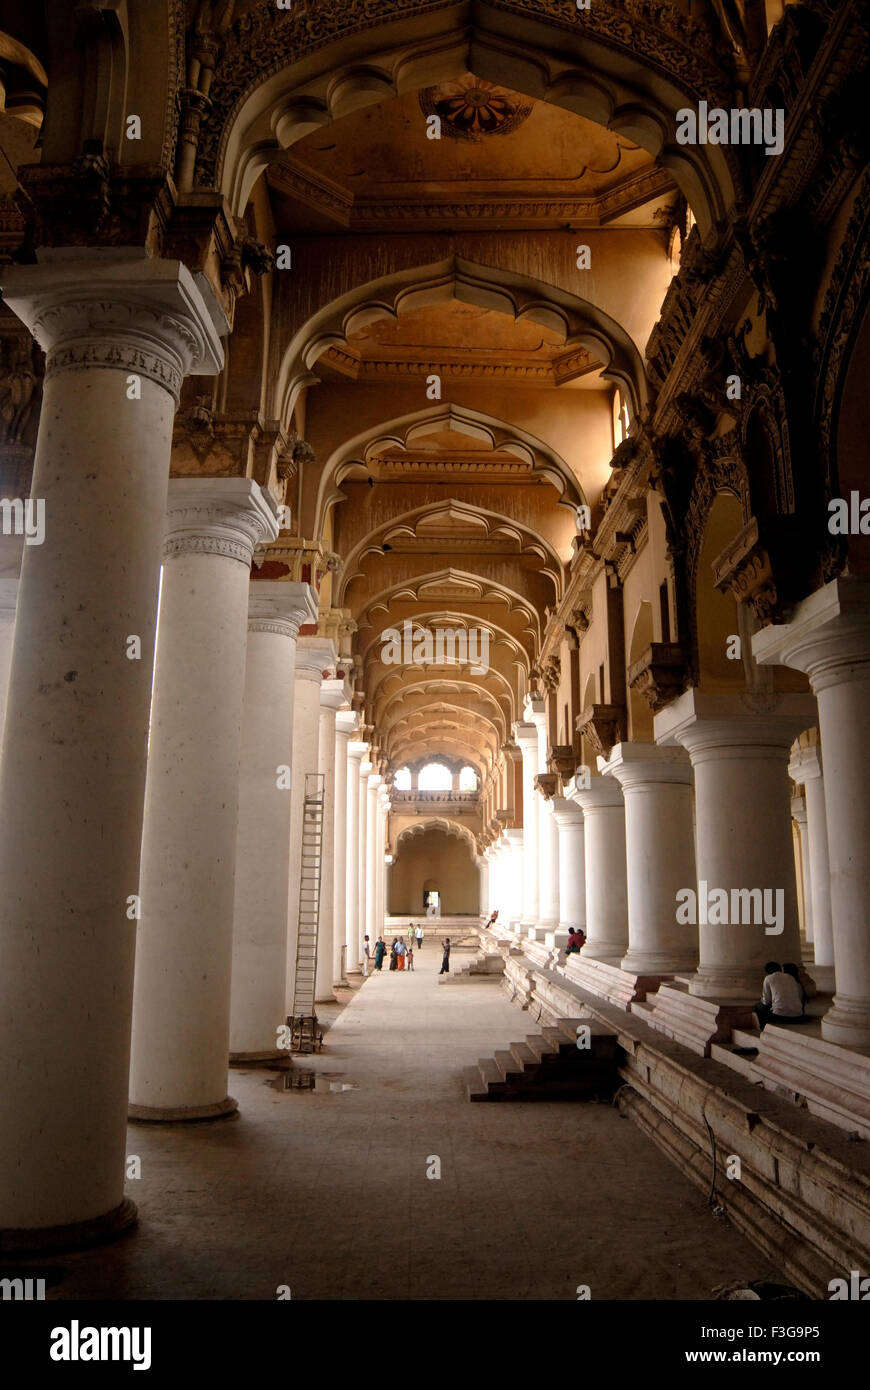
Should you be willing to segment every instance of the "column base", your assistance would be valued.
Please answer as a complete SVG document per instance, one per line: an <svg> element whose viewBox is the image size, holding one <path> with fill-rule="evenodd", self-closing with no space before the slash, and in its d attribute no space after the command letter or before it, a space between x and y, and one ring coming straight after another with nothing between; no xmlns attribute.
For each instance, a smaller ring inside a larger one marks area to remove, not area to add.
<svg viewBox="0 0 870 1390"><path fill-rule="evenodd" d="M679 955L665 950L629 950L622 960L621 968L626 971L662 977L695 972L698 963L696 954Z"/></svg>
<svg viewBox="0 0 870 1390"><path fill-rule="evenodd" d="M829 1042L853 1048L870 1048L870 1003L865 999L851 997L838 991L835 995L832 1006L822 1018L821 1027L822 1038Z"/></svg>
<svg viewBox="0 0 870 1390"><path fill-rule="evenodd" d="M711 1043L730 1042L734 1028L755 1029L756 1021L751 1006L699 997L691 992L690 981L683 979L664 984L646 1001L632 1004L631 1011L655 1030L688 1048L699 1056L709 1057Z"/></svg>
<svg viewBox="0 0 870 1390"><path fill-rule="evenodd" d="M131 1200L126 1198L106 1214L85 1221L43 1228L9 1228L0 1230L0 1253L4 1256L23 1256L71 1252L111 1241L133 1226L138 1218L136 1204Z"/></svg>
<svg viewBox="0 0 870 1390"><path fill-rule="evenodd" d="M697 998L732 1004L736 1006L751 1006L760 998L763 981L763 970L760 966L749 970L729 967L701 966L688 982L689 993Z"/></svg>
<svg viewBox="0 0 870 1390"><path fill-rule="evenodd" d="M567 930L555 927L548 930L544 937L545 944L550 948L562 952L568 943L569 935Z"/></svg>
<svg viewBox="0 0 870 1390"><path fill-rule="evenodd" d="M237 1117L238 1111L238 1102L228 1095L223 1101L203 1106L179 1107L155 1107L135 1105L129 1105L128 1117L131 1122L146 1123L180 1123Z"/></svg>

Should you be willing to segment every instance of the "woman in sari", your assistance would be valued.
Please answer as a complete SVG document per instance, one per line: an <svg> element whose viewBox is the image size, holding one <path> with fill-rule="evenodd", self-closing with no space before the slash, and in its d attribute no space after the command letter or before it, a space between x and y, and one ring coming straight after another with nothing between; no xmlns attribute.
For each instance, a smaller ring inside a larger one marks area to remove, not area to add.
<svg viewBox="0 0 870 1390"><path fill-rule="evenodd" d="M374 953L374 961L376 970L381 971L383 960L386 952L386 946L383 938L379 938L375 946Z"/></svg>
<svg viewBox="0 0 870 1390"><path fill-rule="evenodd" d="M403 940L399 939L396 944L397 960L397 967L399 971L403 971L405 967L405 957L406 947Z"/></svg>
<svg viewBox="0 0 870 1390"><path fill-rule="evenodd" d="M392 972L398 968L397 941L395 938L390 949L390 963L389 968Z"/></svg>

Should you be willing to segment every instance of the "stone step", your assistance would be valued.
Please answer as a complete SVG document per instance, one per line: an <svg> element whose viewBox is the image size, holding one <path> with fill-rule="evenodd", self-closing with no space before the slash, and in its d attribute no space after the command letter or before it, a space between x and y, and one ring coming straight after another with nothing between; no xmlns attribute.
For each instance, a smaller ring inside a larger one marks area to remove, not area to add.
<svg viewBox="0 0 870 1390"><path fill-rule="evenodd" d="M710 1058L727 1066L747 1079L754 1082L758 1079L754 1064L756 1058L740 1056L735 1052L732 1045L711 1043L710 1048Z"/></svg>
<svg viewBox="0 0 870 1390"><path fill-rule="evenodd" d="M489 1096L487 1085L482 1081L479 1066L470 1066L463 1069L463 1081L465 1085L467 1098L469 1101L476 1102L487 1100Z"/></svg>
<svg viewBox="0 0 870 1390"><path fill-rule="evenodd" d="M510 1051L519 1065L522 1067L532 1067L538 1065L539 1059L529 1045L524 1042L512 1042L510 1045Z"/></svg>
<svg viewBox="0 0 870 1390"><path fill-rule="evenodd" d="M504 1084L504 1078L493 1058L480 1058L477 1063L478 1076L486 1088L502 1088Z"/></svg>
<svg viewBox="0 0 870 1390"><path fill-rule="evenodd" d="M495 1063L503 1080L510 1084L522 1077L523 1073L523 1065L517 1061L510 1050L499 1050L494 1053Z"/></svg>
<svg viewBox="0 0 870 1390"><path fill-rule="evenodd" d="M734 1046L759 1048L761 1037L761 1033L756 1029L735 1028L732 1032L732 1042Z"/></svg>
<svg viewBox="0 0 870 1390"><path fill-rule="evenodd" d="M538 1062L545 1057L551 1058L557 1055L558 1051L557 1046L541 1035L527 1035L525 1041L534 1054Z"/></svg>

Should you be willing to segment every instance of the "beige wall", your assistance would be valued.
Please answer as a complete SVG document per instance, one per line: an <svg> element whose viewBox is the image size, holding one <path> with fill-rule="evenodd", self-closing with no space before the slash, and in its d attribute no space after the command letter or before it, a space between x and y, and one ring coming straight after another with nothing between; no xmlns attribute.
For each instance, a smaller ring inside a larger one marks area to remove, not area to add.
<svg viewBox="0 0 870 1390"><path fill-rule="evenodd" d="M472 859L468 844L439 830L429 829L420 836L403 840L398 847L396 860L389 872L389 913L393 915L423 915L423 886L437 889L441 895L442 915L477 914L480 910L479 872Z"/></svg>

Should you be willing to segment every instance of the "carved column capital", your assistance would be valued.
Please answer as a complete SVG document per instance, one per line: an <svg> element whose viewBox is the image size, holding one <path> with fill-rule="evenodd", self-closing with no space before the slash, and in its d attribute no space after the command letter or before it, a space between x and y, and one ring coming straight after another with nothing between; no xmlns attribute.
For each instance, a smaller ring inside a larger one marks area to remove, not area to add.
<svg viewBox="0 0 870 1390"><path fill-rule="evenodd" d="M277 535L276 507L271 497L249 478L180 478L170 480L168 494L168 517L164 553L165 558L188 554L212 554L234 559L250 568L256 545Z"/></svg>
<svg viewBox="0 0 870 1390"><path fill-rule="evenodd" d="M96 258L86 255L35 265L12 265L4 271L2 287L5 301L29 329L46 353L46 380L59 371L105 368L146 377L168 391L177 404L183 377L189 373L214 375L223 367L223 352L213 318L197 283L181 262L155 259Z"/></svg>

